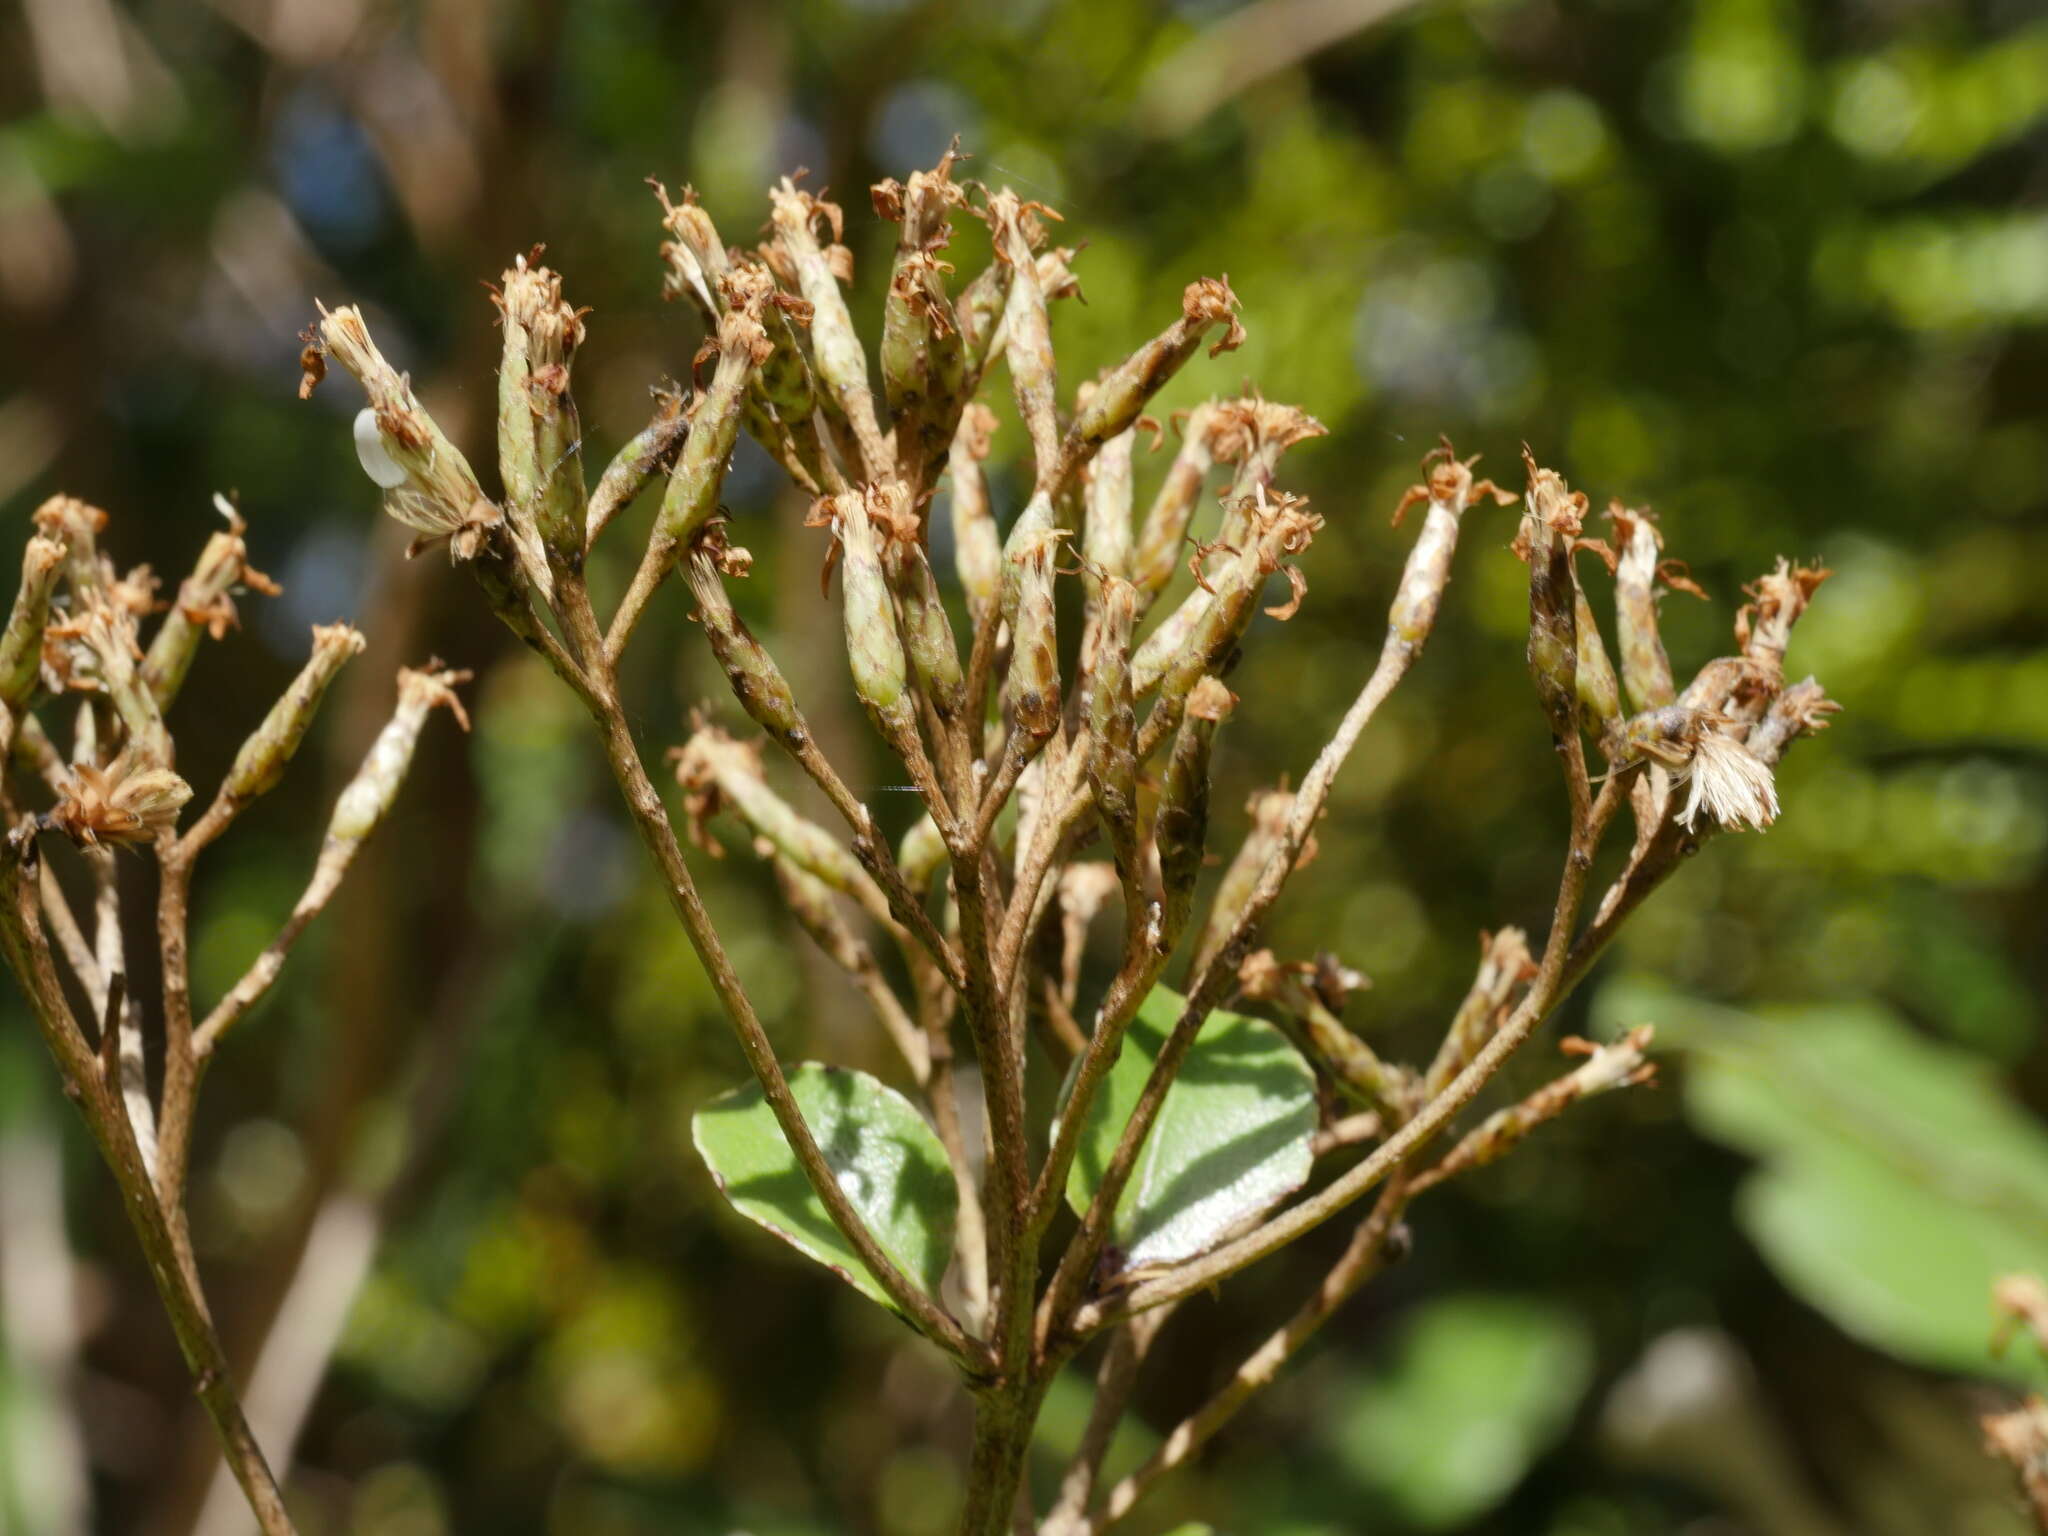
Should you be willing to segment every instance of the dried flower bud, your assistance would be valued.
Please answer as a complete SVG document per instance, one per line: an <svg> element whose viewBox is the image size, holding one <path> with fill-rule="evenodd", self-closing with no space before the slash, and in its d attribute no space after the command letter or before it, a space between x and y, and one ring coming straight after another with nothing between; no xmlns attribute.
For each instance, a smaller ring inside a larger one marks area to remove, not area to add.
<svg viewBox="0 0 2048 1536"><path fill-rule="evenodd" d="M1210 349L1211 357L1239 347L1245 335L1235 313L1238 304L1225 279L1201 279L1188 285L1183 295L1183 315L1157 337L1146 343L1104 378L1090 397L1077 411L1064 443L1068 472L1103 443L1117 436L1135 422L1147 403L1182 366L1214 327L1225 326L1225 333Z"/></svg>
<svg viewBox="0 0 2048 1536"><path fill-rule="evenodd" d="M1329 967L1348 978L1357 975L1335 966L1334 957L1324 956L1319 964L1281 964L1268 950L1249 957L1239 972L1248 994L1273 1004L1295 1019L1310 1052L1339 1087L1366 1107L1380 1112L1390 1124L1406 1120L1420 1100L1417 1074L1405 1067L1386 1061L1346 1025L1316 983L1319 972Z"/></svg>
<svg viewBox="0 0 2048 1536"><path fill-rule="evenodd" d="M356 436L365 471L385 490L384 508L397 519L433 539L449 538L455 558L472 559L490 529L502 519L498 508L485 496L467 460L421 407L407 379L390 366L372 340L359 310L350 305L329 311L322 307L319 329L328 353L363 384L376 431L373 445L359 420ZM394 469L402 476L394 485L390 476Z"/></svg>
<svg viewBox="0 0 2048 1536"><path fill-rule="evenodd" d="M1528 1098L1487 1118L1417 1181L1417 1188L1493 1163L1539 1127L1579 1101L1621 1088L1652 1082L1656 1069L1645 1060L1645 1051L1653 1036L1652 1026L1642 1024L1617 1041L1601 1046L1570 1038L1560 1043L1565 1052L1587 1056L1583 1065L1542 1088Z"/></svg>
<svg viewBox="0 0 2048 1536"><path fill-rule="evenodd" d="M1225 567L1194 592L1149 635L1134 659L1133 684L1140 696L1157 686L1163 703L1181 697L1203 674L1224 669L1249 625L1268 576L1286 570L1294 589L1293 600L1272 612L1283 620L1293 613L1307 587L1297 568L1285 562L1306 549L1323 522L1302 499L1281 494L1269 498L1261 488L1242 512L1246 533Z"/></svg>
<svg viewBox="0 0 2048 1536"><path fill-rule="evenodd" d="M1237 466L1224 500L1225 513L1216 541L1233 547L1242 542L1249 528L1248 511L1257 504L1259 493L1272 490L1280 457L1294 445L1326 435L1327 427L1298 408L1252 396L1215 406L1211 439L1216 460Z"/></svg>
<svg viewBox="0 0 2048 1536"><path fill-rule="evenodd" d="M1009 262L998 256L962 289L953 306L955 327L962 340L963 389L979 380L991 357L993 343L1003 327L1012 272Z"/></svg>
<svg viewBox="0 0 2048 1536"><path fill-rule="evenodd" d="M1126 430L1102 443L1090 466L1085 488L1085 516L1083 534L1084 578L1092 584L1102 574L1129 580L1132 555L1132 462L1135 428Z"/></svg>
<svg viewBox="0 0 2048 1536"><path fill-rule="evenodd" d="M786 177L769 192L777 249L792 269L802 298L811 306L811 349L815 368L831 402L850 427L859 446L867 477L881 478L889 464L869 384L865 354L846 307L840 281L851 277L851 257L838 242L842 226L838 207L799 189ZM835 244L828 250L819 246L815 227L821 218L829 224Z"/></svg>
<svg viewBox="0 0 2048 1536"><path fill-rule="evenodd" d="M908 667L885 574L881 539L870 498L880 502L899 488L863 487L820 502L812 517L831 526L842 548L843 614L848 653L856 691L886 740L893 745L916 734L915 710L908 692ZM883 510L893 515L894 504L890 501Z"/></svg>
<svg viewBox="0 0 2048 1536"><path fill-rule="evenodd" d="M1631 511L1617 502L1608 511L1620 549L1616 570L1616 604L1622 681L1637 711L1659 708L1675 702L1676 692L1671 666L1659 633L1655 586L1662 548L1658 532L1645 513Z"/></svg>
<svg viewBox="0 0 2048 1536"><path fill-rule="evenodd" d="M946 862L948 855L943 835L928 812L917 821L904 833L897 850L896 862L910 890L920 892L927 890L933 876Z"/></svg>
<svg viewBox="0 0 2048 1536"><path fill-rule="evenodd" d="M1530 451L1523 449L1529 477L1521 539L1530 568L1530 619L1528 665L1554 736L1561 739L1575 730L1577 686L1576 588L1570 564L1571 543L1581 532L1585 498L1570 491L1559 474L1538 467Z"/></svg>
<svg viewBox="0 0 2048 1536"><path fill-rule="evenodd" d="M981 463L987 456L996 420L993 411L978 402L970 402L962 413L948 461L952 481L951 516L956 571L977 628L983 623L986 615L1000 600L1003 580L1002 548Z"/></svg>
<svg viewBox="0 0 2048 1536"><path fill-rule="evenodd" d="M401 668L398 674L399 701L393 715L370 748L355 776L336 801L320 863L325 869L331 862L344 868L356 849L374 832L390 809L410 767L421 731L429 714L437 707L447 708L466 732L470 723L454 688L469 679L469 672L430 665L424 669Z"/></svg>
<svg viewBox="0 0 2048 1536"><path fill-rule="evenodd" d="M724 585L722 570L731 552L726 548L721 524L713 522L699 538L683 568L698 606L698 619L738 701L749 716L786 746L796 747L809 737L808 727L778 666L734 610Z"/></svg>
<svg viewBox="0 0 2048 1536"><path fill-rule="evenodd" d="M1296 799L1290 791L1279 789L1256 791L1246 804L1250 822L1245 838L1219 881L1202 931L1191 956L1189 975L1201 975L1233 931L1245 904L1272 857L1282 846ZM1306 838L1293 866L1298 870L1313 860L1318 850L1313 835Z"/></svg>
<svg viewBox="0 0 2048 1536"><path fill-rule="evenodd" d="M1475 481L1472 470L1477 458L1460 461L1447 439L1424 457L1425 481L1408 489L1396 507L1392 521L1398 526L1408 507L1419 501L1426 505L1425 523L1408 557L1389 615L1390 639L1418 655L1432 630L1449 580L1462 517L1481 497L1490 495L1500 505L1516 499L1487 480Z"/></svg>
<svg viewBox="0 0 2048 1536"><path fill-rule="evenodd" d="M190 575L184 580L144 660L143 675L158 704L166 709L181 687L196 653L202 631L218 641L237 620L230 593L241 586L275 596L280 587L248 563L244 521L227 498L216 495L214 505L227 521L227 529L210 536Z"/></svg>
<svg viewBox="0 0 2048 1536"><path fill-rule="evenodd" d="M770 348L757 314L758 304L731 307L720 321L717 342L719 357L711 382L691 412L689 433L669 478L657 517L655 536L661 548L680 552L714 514L740 425L749 382Z"/></svg>
<svg viewBox="0 0 2048 1536"><path fill-rule="evenodd" d="M1140 616L1157 599L1180 564L1180 553L1192 514L1214 461L1211 438L1217 407L1211 402L1196 406L1181 427L1181 444L1148 513L1133 556L1131 575L1140 595Z"/></svg>
<svg viewBox="0 0 2048 1536"><path fill-rule="evenodd" d="M1458 1009L1424 1081L1425 1097L1433 1097L1465 1068L1496 1031L1517 988L1538 973L1523 930L1510 926L1489 935L1481 934L1481 960L1472 983Z"/></svg>
<svg viewBox="0 0 2048 1536"><path fill-rule="evenodd" d="M579 570L584 549L587 489L582 467L580 418L569 388L573 357L585 334L581 313L563 301L559 275L522 257L504 272L497 302L504 334L499 378L498 444L510 515L517 521L530 519L557 570Z"/></svg>
<svg viewBox="0 0 2048 1536"><path fill-rule="evenodd" d="M1086 680L1090 749L1088 775L1118 863L1128 879L1134 872L1138 814L1136 726L1131 677L1132 632L1136 608L1136 589L1117 576L1102 579L1093 663Z"/></svg>
<svg viewBox="0 0 2048 1536"><path fill-rule="evenodd" d="M66 551L66 577L74 595L81 595L100 584L102 572L96 539L108 522L108 513L71 496L57 495L48 499L37 508L32 519L39 533L60 543Z"/></svg>
<svg viewBox="0 0 2048 1536"><path fill-rule="evenodd" d="M678 783L689 797L690 818L702 844L702 824L721 810L732 810L754 835L766 838L794 864L836 890L887 906L853 853L822 827L801 815L769 787L763 774L758 742L739 742L714 726L700 724L686 743L669 752Z"/></svg>
<svg viewBox="0 0 2048 1536"><path fill-rule="evenodd" d="M950 722L967 709L966 683L951 626L923 547L913 538L891 545L891 584L899 605L906 654L919 684L941 719Z"/></svg>
<svg viewBox="0 0 2048 1536"><path fill-rule="evenodd" d="M1012 653L1004 690L1014 721L1028 742L1043 744L1057 726L1062 703L1058 670L1053 555L1066 530L1053 528L1050 498L1042 491L1036 493L1015 525L1005 551L1004 611L1011 627Z"/></svg>
<svg viewBox="0 0 2048 1536"><path fill-rule="evenodd" d="M39 535L30 538L25 548L21 586L4 632L0 634L0 702L18 716L38 683L45 626L48 622L51 596L65 560L65 546L58 540Z"/></svg>
<svg viewBox="0 0 2048 1536"><path fill-rule="evenodd" d="M191 786L159 762L132 747L123 751L103 770L85 762L74 766L60 800L49 814L49 823L80 847L96 847L103 843L146 844L175 827L179 810L191 799Z"/></svg>
<svg viewBox="0 0 2048 1536"><path fill-rule="evenodd" d="M1582 726L1597 739L1601 736L1607 725L1621 717L1620 689L1616 674L1605 647L1596 619L1574 572L1576 660L1575 684Z"/></svg>
<svg viewBox="0 0 2048 1536"><path fill-rule="evenodd" d="M307 663L270 710L263 723L245 740L224 782L222 793L229 801L249 801L275 786L301 743L325 693L342 666L365 647L364 636L346 624L313 627L313 651Z"/></svg>
<svg viewBox="0 0 2048 1536"><path fill-rule="evenodd" d="M1033 443L1036 490L1049 496L1058 486L1060 443L1056 419L1057 379L1044 291L1022 221L1040 205L1023 203L1007 188L991 196L989 208L997 257L1007 260L1013 269L1003 323L1016 401Z"/></svg>
<svg viewBox="0 0 2048 1536"><path fill-rule="evenodd" d="M680 389L666 382L655 390L656 407L652 421L617 451L590 495L586 516L585 543L587 548L620 512L624 511L654 477L669 475L685 441L690 427Z"/></svg>
<svg viewBox="0 0 2048 1536"><path fill-rule="evenodd" d="M1154 827L1161 881L1162 909L1158 953L1170 953L1187 923L1206 847L1209 812L1210 760L1217 727L1230 713L1236 702L1226 687L1214 678L1205 678L1188 694L1187 707L1168 761Z"/></svg>
<svg viewBox="0 0 2048 1536"><path fill-rule="evenodd" d="M663 298L670 300L680 296L689 297L709 323L715 324L721 310L716 295L717 286L730 266L730 258L711 218L698 204L695 188L685 185L681 190L681 203L672 202L664 185L655 177L647 180L662 206L664 228L675 238L659 247L664 266Z"/></svg>
<svg viewBox="0 0 2048 1536"><path fill-rule="evenodd" d="M1791 629L1809 605L1816 590L1832 574L1828 569L1797 566L1781 558L1773 570L1744 589L1751 601L1738 611L1735 629L1737 644L1762 677L1770 681L1773 691L1782 674Z"/></svg>
<svg viewBox="0 0 2048 1536"><path fill-rule="evenodd" d="M1815 734L1827 727L1830 716L1840 711L1841 705L1827 698L1820 684L1811 676L1785 689L1770 705L1763 719L1752 727L1744 744L1765 764L1775 766L1791 742L1801 736Z"/></svg>
<svg viewBox="0 0 2048 1536"><path fill-rule="evenodd" d="M877 216L902 225L886 301L880 354L886 402L893 413L918 415L920 425L949 422L958 406L964 375L963 346L941 274L951 270L938 256L951 240L950 211L965 201L962 189L950 179L958 154L956 141L932 171L914 171L907 186L888 179L871 189Z"/></svg>

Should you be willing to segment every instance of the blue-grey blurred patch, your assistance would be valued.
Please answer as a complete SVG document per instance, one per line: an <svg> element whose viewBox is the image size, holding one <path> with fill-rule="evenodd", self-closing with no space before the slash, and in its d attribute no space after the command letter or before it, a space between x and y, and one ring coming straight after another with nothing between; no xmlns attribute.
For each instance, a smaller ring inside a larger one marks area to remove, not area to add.
<svg viewBox="0 0 2048 1536"><path fill-rule="evenodd" d="M296 215L321 241L344 250L358 250L370 243L382 229L388 205L374 151L360 126L337 102L315 86L302 86L292 94L276 121L269 157L280 191Z"/></svg>
<svg viewBox="0 0 2048 1536"><path fill-rule="evenodd" d="M561 822L546 856L547 871L538 889L558 914L571 921L588 922L606 916L618 906L627 891L630 876L638 867L619 821L586 809L572 814Z"/></svg>
<svg viewBox="0 0 2048 1536"><path fill-rule="evenodd" d="M1408 400L1461 405L1489 418L1526 407L1541 384L1540 364L1527 338L1499 316L1493 272L1479 260L1440 253L1419 240L1400 239L1383 247L1357 313L1354 356L1361 375L1388 394Z"/></svg>
<svg viewBox="0 0 2048 1536"><path fill-rule="evenodd" d="M359 618L362 609L367 569L366 549L359 520L329 520L313 526L293 544L276 569L283 591L277 598L242 605L245 623L254 615L262 640L275 654L290 659L302 659L307 652L309 626Z"/></svg>
<svg viewBox="0 0 2048 1536"><path fill-rule="evenodd" d="M911 169L931 168L958 134L968 149L978 136L980 117L973 103L960 90L934 79L908 81L888 93L874 117L869 136L869 147L874 159L894 176L906 176Z"/></svg>

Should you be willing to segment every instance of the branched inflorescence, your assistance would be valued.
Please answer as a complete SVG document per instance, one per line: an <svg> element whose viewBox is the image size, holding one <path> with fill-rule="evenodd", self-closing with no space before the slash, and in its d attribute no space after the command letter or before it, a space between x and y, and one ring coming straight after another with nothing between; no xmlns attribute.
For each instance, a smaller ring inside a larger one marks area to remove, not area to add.
<svg viewBox="0 0 2048 1536"><path fill-rule="evenodd" d="M1285 621L1309 596L1306 562L1324 518L1279 483L1283 456L1324 432L1305 412L1254 395L1210 398L1176 421L1178 440L1148 498L1139 466L1167 435L1146 409L1169 378L1243 341L1237 298L1222 277L1193 280L1159 332L1093 381L1060 378L1050 314L1075 287L1073 252L1052 245L1049 209L960 179L954 153L931 170L873 188L874 213L900 226L872 355L852 322L842 209L787 179L772 190L764 244L729 248L693 195L661 196L665 292L696 307L705 331L687 390L663 389L651 422L591 481L570 379L586 325L536 251L503 273L496 497L381 355L357 309L324 310L306 357L309 390L332 357L365 388L356 446L389 511L474 574L491 608L584 702L636 829L729 1018L754 1082L698 1115L697 1142L733 1203L899 1313L956 1364L976 1409L963 1532L1013 1531L1031 1430L1052 1377L1102 1337L1095 1415L1039 1529L1101 1531L1206 1442L1404 1242L1403 1214L1417 1194L1499 1157L1578 1100L1646 1080L1647 1026L1603 1046L1525 1101L1496 1111L1439 1151L1435 1141L1560 1003L1643 899L1721 829L1763 828L1778 814L1777 759L1834 708L1812 681L1786 685L1786 638L1826 572L1782 566L1755 585L1734 649L1679 689L1657 629L1660 590L1695 590L1645 513L1614 507L1611 544L1586 534L1587 500L1530 458L1520 496L1480 478L1444 445L1394 512L1422 509L1372 670L1307 771L1239 808L1211 802L1211 760L1236 704L1227 682L1261 612ZM1309 860L1335 777L1438 623L1464 520L1519 500L1530 601L1527 664L1565 781L1569 843L1541 948L1518 926L1495 930L1429 1064L1393 1061L1344 1022L1347 1000L1367 983L1331 953L1291 959L1259 944L1289 876ZM750 433L807 499L839 605L851 688L922 812L895 843L823 751L783 670L732 599L751 564L719 502L740 431ZM769 865L793 918L870 1007L913 1099L859 1073L784 1070L699 896L683 846L713 847L723 822ZM1104 1490L1097 1473L1147 1350L1176 1304L1341 1213L1376 1194L1338 1263L1291 1318L1136 1471ZM52 624L105 695L100 775L49 819L89 845L143 827L175 870L224 816L218 803L180 843L154 714L122 704L157 658L127 667L116 616L75 598L57 627L49 588L79 564L76 545L35 541L11 630ZM683 825L651 777L620 692L618 664L646 613L675 577L739 709L671 751ZM1247 1146L1190 1145L1180 1086L1222 1093L1253 1069L1264 1074ZM1031 465L1021 505L1001 506L984 466L1007 394ZM616 566L598 541L658 487L646 543ZM1625 806L1633 845L1604 893L1591 891L1594 856ZM1582 576L1589 554L1613 572L1617 667ZM810 779L842 826L814 822L777 786L790 773ZM950 259L958 227L981 224L990 256L962 281ZM40 930L17 921L9 955L33 982ZM438 679L406 684L414 725ZM1090 960L1095 930L1115 930L1110 960ZM0 645L0 684L19 673L18 653ZM290 740L297 691L274 730ZM592 583L620 592L601 616Z"/></svg>
<svg viewBox="0 0 2048 1536"><path fill-rule="evenodd" d="M244 808L278 784L338 672L365 644L347 624L313 628L311 657L239 748L211 802L182 833L178 822L194 791L178 771L169 715L205 635L219 640L238 622L234 594L279 590L249 562L240 514L217 498L225 522L169 602L146 565L122 574L99 544L107 514L62 495L41 506L25 551L22 584L0 643L0 815L9 830L0 851L0 942L71 1097L116 1179L181 1347L229 1462L267 1536L292 1530L276 1484L247 1426L205 1300L191 1246L184 1194L199 1081L222 1040L269 991L295 942L332 896L358 850L386 816L406 774L427 715L438 704L462 713L451 689L464 675L437 668L400 671L398 708L335 806L304 894L225 996L201 1013L192 995L188 959L189 902L194 865ZM132 931L155 933L160 996L139 996L124 947ZM139 856L156 864L154 903L146 919L125 923L137 892L118 879L118 859ZM156 1053L146 1050L147 1025L161 1027ZM160 1052L160 1079L152 1086L147 1061ZM56 721L68 728L68 748L59 749Z"/></svg>

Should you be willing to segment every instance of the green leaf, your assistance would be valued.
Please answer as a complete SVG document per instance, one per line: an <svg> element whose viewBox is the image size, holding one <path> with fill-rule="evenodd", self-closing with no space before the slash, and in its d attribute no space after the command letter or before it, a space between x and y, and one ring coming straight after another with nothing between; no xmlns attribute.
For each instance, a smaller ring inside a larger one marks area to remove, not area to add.
<svg viewBox="0 0 2048 1536"><path fill-rule="evenodd" d="M1333 1449L1354 1474L1398 1507L1411 1523L1430 1530L1462 1526L1494 1507L1519 1483L1537 1457L1563 1433L1590 1379L1591 1350L1582 1325L1570 1315L1522 1298L1459 1296L1428 1303L1410 1316L1391 1367L1353 1386L1332 1422Z"/></svg>
<svg viewBox="0 0 2048 1536"><path fill-rule="evenodd" d="M2014 1348L2001 1362L1989 1354L1991 1286L1998 1276L2015 1271L2048 1274L2048 1135L2004 1092L1980 1057L1921 1035L1883 1009L1864 1005L1741 1013L1624 981L1606 988L1597 1007L1602 1016L1657 1020L1661 1038L1690 1050L1685 1108L1700 1131L1754 1155L1761 1163L1740 1192L1737 1215L1752 1241L1788 1286L1850 1333L1905 1360L1941 1369L2039 1382L2048 1375L2034 1350Z"/></svg>
<svg viewBox="0 0 2048 1536"><path fill-rule="evenodd" d="M865 1073L806 1062L789 1074L790 1089L839 1184L887 1254L904 1273L935 1297L951 1254L958 1195L942 1144L914 1107L902 1095ZM895 1308L839 1232L796 1161L758 1084L749 1084L714 1099L692 1117L693 1140L723 1194L738 1211L829 1268L877 1302Z"/></svg>
<svg viewBox="0 0 2048 1536"><path fill-rule="evenodd" d="M1317 1109L1313 1071L1277 1028L1260 1020L1218 1010L1209 1017L1168 1093L1115 1213L1111 1234L1128 1267L1185 1260L1214 1246L1230 1228L1270 1207L1303 1184L1310 1173ZM1183 998L1162 986L1148 996L1126 1034L1122 1054L1092 1102L1067 1185L1067 1199L1077 1213L1086 1210L1157 1056L1182 1009Z"/></svg>

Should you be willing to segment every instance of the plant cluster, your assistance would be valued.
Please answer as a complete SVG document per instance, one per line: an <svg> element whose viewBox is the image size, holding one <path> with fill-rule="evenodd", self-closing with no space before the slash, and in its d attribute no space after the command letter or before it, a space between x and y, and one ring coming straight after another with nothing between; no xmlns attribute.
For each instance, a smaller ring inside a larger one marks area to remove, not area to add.
<svg viewBox="0 0 2048 1536"><path fill-rule="evenodd" d="M1604 1045L1565 1042L1584 1059L1529 1097L1435 1143L1581 978L1641 901L1722 829L1763 828L1776 816L1775 763L1834 709L1814 680L1787 684L1787 639L1826 572L1782 564L1754 585L1733 648L1680 687L1657 630L1660 593L1691 586L1647 513L1611 508L1611 542L1588 535L1588 500L1528 455L1519 498L1440 447L1393 515L1421 508L1374 668L1298 783L1253 796L1241 827L1210 799L1211 757L1236 703L1227 682L1261 610L1284 621L1308 596L1302 565L1323 519L1279 483L1282 457L1323 430L1303 411L1250 394L1210 399L1185 415L1157 487L1139 497L1141 449L1167 438L1146 407L1182 367L1240 344L1237 298L1222 278L1191 281L1177 317L1094 381L1061 385L1049 311L1076 288L1073 252L1052 242L1049 209L961 178L952 153L931 170L872 188L874 213L900 227L873 355L850 317L842 209L788 178L772 189L766 240L732 248L692 196L662 197L666 291L695 305L707 332L688 387L659 391L653 420L592 479L571 378L587 325L537 251L503 272L495 496L347 307L323 312L305 350L307 392L335 361L364 387L356 448L388 511L474 576L492 610L584 703L627 809L729 1019L752 1080L696 1115L695 1142L730 1203L899 1315L954 1363L975 1407L963 1533L1101 1531L1198 1449L1368 1280L1405 1249L1407 1207L1435 1184L1492 1161L1577 1100L1647 1079L1646 1026ZM1361 979L1330 954L1287 956L1259 946L1262 926L1312 842L1336 776L1436 625L1464 519L1518 501L1529 596L1528 668L1564 777L1568 848L1542 946L1512 925L1484 937L1474 978L1426 1066L1387 1060L1342 1017ZM172 890L226 811L178 836L168 737L123 703L121 645L85 639L97 577L57 609L35 545L8 638L10 722L38 689L96 688L80 717L106 720L73 771L48 757L58 808L22 823L8 854L9 961L57 1016L35 835L105 840L124 814L142 819ZM783 671L734 604L751 562L719 503L740 431L750 432L807 498L842 614L847 672L866 716L922 803L919 819L893 840L823 751ZM790 915L855 987L902 1061L898 1087L844 1068L782 1064L700 897L684 849L729 822L771 867ZM1122 1482L1102 1488L1101 1463L1149 1347L1176 1306L1372 1195L1346 1251L1296 1312ZM680 794L672 810L620 692L619 665L645 613L677 581L749 727L742 737L702 717L670 758ZM1091 1345L1100 1353L1093 1418L1047 1509L1034 1509L1024 1472L1033 1426L1053 1377ZM91 1077L117 1174L149 1094L122 1102L87 1030L46 1021L68 1084ZM1000 509L986 470L1004 371L1032 466L1023 506ZM599 607L591 550L653 488L653 523L622 592ZM235 1444L232 1391L204 1352L192 1356L267 1532L289 1530L254 1447ZM969 281L949 283L955 226L985 225L991 256ZM844 828L810 820L772 781L786 771L810 780ZM1615 648L1609 651L1582 573L1594 561L1612 574ZM1634 837L1597 897L1593 861L1625 807ZM161 1125L190 1109L173 1071L169 996ZM422 673L406 684L413 730L448 678Z"/></svg>

